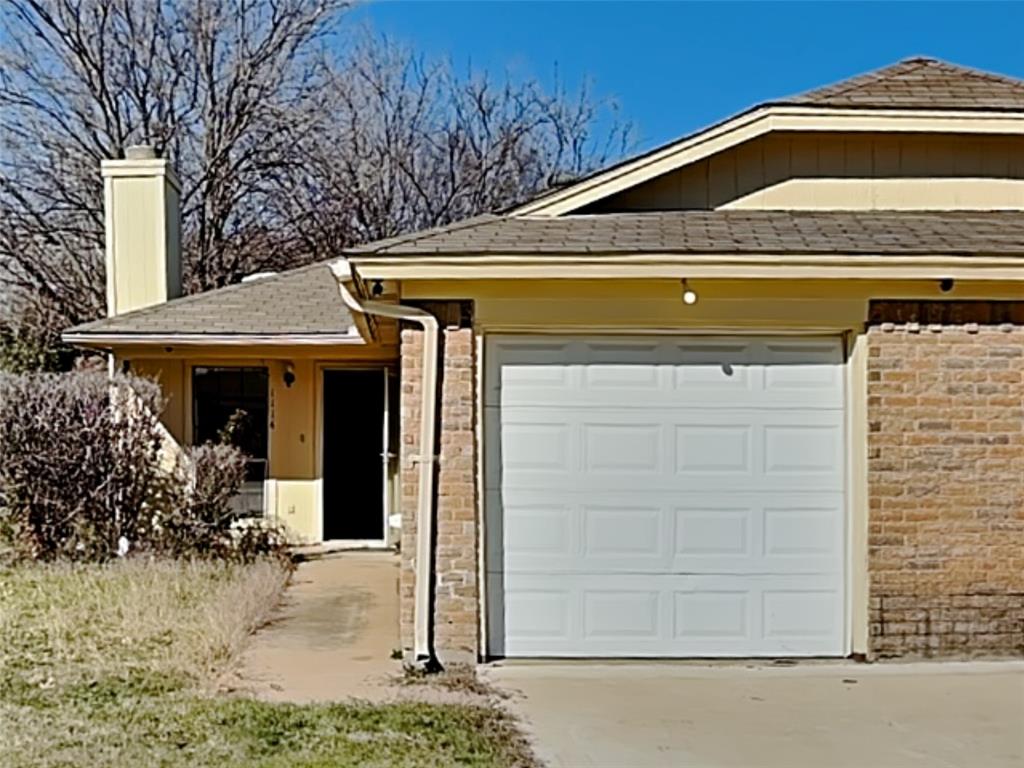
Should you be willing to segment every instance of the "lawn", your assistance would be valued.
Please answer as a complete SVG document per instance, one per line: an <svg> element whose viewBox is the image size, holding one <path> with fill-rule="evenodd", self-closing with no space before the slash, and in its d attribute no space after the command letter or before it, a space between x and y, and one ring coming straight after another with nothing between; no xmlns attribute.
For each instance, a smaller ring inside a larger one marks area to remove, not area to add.
<svg viewBox="0 0 1024 768"><path fill-rule="evenodd" d="M218 766L530 766L531 759L511 721L499 710L487 707L410 703L379 705L348 703L325 705L272 704L216 693L218 678L233 664L252 630L264 622L286 581L287 571L272 562L244 565L130 561L101 566L37 565L0 570L0 766Z"/></svg>

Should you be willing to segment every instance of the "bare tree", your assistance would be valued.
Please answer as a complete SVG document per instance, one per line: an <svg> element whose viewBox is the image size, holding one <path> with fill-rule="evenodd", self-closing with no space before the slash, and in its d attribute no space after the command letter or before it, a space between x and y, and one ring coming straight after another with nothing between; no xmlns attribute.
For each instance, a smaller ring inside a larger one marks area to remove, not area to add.
<svg viewBox="0 0 1024 768"><path fill-rule="evenodd" d="M130 144L147 143L173 159L182 181L186 290L197 291L228 284L251 272L286 268L334 254L341 247L498 208L537 192L562 175L582 173L627 149L632 133L612 118L597 137L598 113L609 105L595 103L586 87L575 93L475 72L460 75L446 62L429 62L382 38L367 35L340 53L334 33L348 3L337 0L0 0L0 217L0 294L8 307L39 303L68 324L101 316L104 307L102 190L97 167L101 159L121 157Z"/></svg>
<svg viewBox="0 0 1024 768"><path fill-rule="evenodd" d="M554 181L583 174L626 152L632 145L632 127L618 120L613 104L592 99L587 83L571 94L558 81L549 93L536 81L497 80L485 72L469 71L460 76L448 61L429 62L384 37L369 37L359 44L331 74L330 86L324 92L321 116L325 120L308 145L315 172L292 201L306 212L314 226L309 229L317 249L381 238L447 223L484 212L503 209L550 186ZM601 111L609 112L603 132L595 129Z"/></svg>

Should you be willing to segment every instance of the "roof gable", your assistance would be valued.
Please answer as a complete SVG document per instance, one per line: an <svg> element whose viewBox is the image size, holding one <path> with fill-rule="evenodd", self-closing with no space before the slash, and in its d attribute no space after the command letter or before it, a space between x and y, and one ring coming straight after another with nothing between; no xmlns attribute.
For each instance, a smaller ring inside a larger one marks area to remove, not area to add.
<svg viewBox="0 0 1024 768"><path fill-rule="evenodd" d="M550 190L510 211L514 214L564 215L575 212L599 200L773 131L830 130L1024 134L1024 80L994 74L919 56L871 72L787 98L765 102L710 127L604 169L561 188Z"/></svg>

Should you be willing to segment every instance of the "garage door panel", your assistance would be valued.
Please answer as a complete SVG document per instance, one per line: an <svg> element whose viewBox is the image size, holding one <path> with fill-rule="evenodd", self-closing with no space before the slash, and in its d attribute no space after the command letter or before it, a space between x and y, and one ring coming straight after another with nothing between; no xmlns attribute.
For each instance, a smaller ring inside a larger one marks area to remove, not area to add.
<svg viewBox="0 0 1024 768"><path fill-rule="evenodd" d="M604 495L597 501L580 494L556 499L541 491L519 492L507 501L494 492L488 493L486 501L490 510L502 509L502 522L487 526L488 571L493 573L526 574L539 572L552 573L661 573L670 570L672 559L671 511L659 503L645 503L632 494L623 493Z"/></svg>
<svg viewBox="0 0 1024 768"><path fill-rule="evenodd" d="M489 608L502 616L491 627L504 623L505 632L491 640L491 652L496 655L593 657L608 656L656 657L675 656L827 655L828 649L841 647L843 627L840 578L819 579L812 589L801 579L788 576L765 577L754 583L737 576L647 576L637 575L560 576L557 590L544 575L505 576L503 591L488 590Z"/></svg>
<svg viewBox="0 0 1024 768"><path fill-rule="evenodd" d="M829 639L837 635L842 628L842 615L835 607L842 604L835 589L802 588L778 588L764 589L762 595L763 637L783 643L788 641L799 642L813 642L814 638Z"/></svg>
<svg viewBox="0 0 1024 768"><path fill-rule="evenodd" d="M750 404L765 407L798 406L803 409L842 406L840 381L843 351L837 340L725 341L699 338L682 343L666 339L657 343L629 338L613 342L549 341L502 345L500 360L489 359L485 405L563 407L617 404L627 408L639 405L676 405L682 402L694 407L732 407L738 395Z"/></svg>
<svg viewBox="0 0 1024 768"><path fill-rule="evenodd" d="M753 435L755 426L745 423L736 424L718 423L677 423L672 425L674 434L675 472L682 475L696 474L706 477L711 474L726 474L752 476L754 471L753 451L754 443Z"/></svg>
<svg viewBox="0 0 1024 768"><path fill-rule="evenodd" d="M577 441L574 426L570 424L544 421L539 418L535 418L502 424L502 458L506 473L511 476L515 472L534 472L549 476L553 474L563 474L571 472L575 463L573 455Z"/></svg>
<svg viewBox="0 0 1024 768"><path fill-rule="evenodd" d="M673 592L673 639L694 645L714 641L718 644L725 643L751 643L755 638L758 618L755 614L756 596L751 589L703 588L695 589Z"/></svg>
<svg viewBox="0 0 1024 768"><path fill-rule="evenodd" d="M763 535L761 539L764 558L785 563L782 567L797 568L799 561L821 569L839 571L841 567L844 532L843 498L841 494L797 499L789 498L766 502L763 507Z"/></svg>
<svg viewBox="0 0 1024 768"><path fill-rule="evenodd" d="M842 458L842 424L835 418L822 420L818 423L797 423L794 417L783 423L769 423L764 425L761 432L763 441L763 472L769 476L782 474L800 476L803 483L810 482L809 474L831 478L837 487L841 484L843 475Z"/></svg>
<svg viewBox="0 0 1024 768"><path fill-rule="evenodd" d="M842 411L764 411L736 408L729 412L709 412L690 409L639 409L603 408L572 410L513 407L486 415L501 450L487 454L488 485L500 484L506 489L549 489L558 492L609 490L626 487L642 492L681 492L741 488L745 490L838 490L844 486Z"/></svg>
<svg viewBox="0 0 1024 768"><path fill-rule="evenodd" d="M665 451L663 426L655 421L646 422L632 420L622 423L585 421L580 426L580 440L582 444L582 473L587 474L598 473L615 475L639 473L660 474L664 472Z"/></svg>
<svg viewBox="0 0 1024 768"><path fill-rule="evenodd" d="M661 620L660 614L660 595L658 589L631 589L613 588L609 589L586 589L581 592L582 606L582 635L585 640L598 640L624 638L631 640L659 640Z"/></svg>
<svg viewBox="0 0 1024 768"><path fill-rule="evenodd" d="M489 348L485 405L485 488L489 649L496 656L718 656L839 655L843 650L845 475L842 346L838 339L704 337L645 339L615 337L500 341Z"/></svg>
<svg viewBox="0 0 1024 768"><path fill-rule="evenodd" d="M487 526L488 570L494 573L559 573L772 574L838 574L842 571L844 531L843 498L841 493L811 494L774 493L736 494L724 501L720 493L688 493L682 501L671 497L644 501L644 495L621 492L602 494L598 502L586 494L557 494L536 490L507 494L508 500L492 490L485 501L492 514Z"/></svg>
<svg viewBox="0 0 1024 768"><path fill-rule="evenodd" d="M573 603L577 597L573 589L554 589L548 584L534 588L526 587L511 589L507 587L503 598L507 620L514 625L516 638L527 638L535 641L542 640L561 642L569 641L575 633L572 626L574 614Z"/></svg>
<svg viewBox="0 0 1024 768"><path fill-rule="evenodd" d="M726 507L717 496L704 505L691 500L688 506L675 509L674 572L691 572L703 569L718 572L738 568L743 563L751 564L757 553L754 544L757 538L758 521L756 505L752 502L741 506L734 501Z"/></svg>
<svg viewBox="0 0 1024 768"><path fill-rule="evenodd" d="M597 564L604 560L632 561L622 566L665 568L664 548L665 530L663 511L656 505L642 505L634 503L628 505L586 504L582 506L581 513L583 524L583 549L580 556L582 562Z"/></svg>

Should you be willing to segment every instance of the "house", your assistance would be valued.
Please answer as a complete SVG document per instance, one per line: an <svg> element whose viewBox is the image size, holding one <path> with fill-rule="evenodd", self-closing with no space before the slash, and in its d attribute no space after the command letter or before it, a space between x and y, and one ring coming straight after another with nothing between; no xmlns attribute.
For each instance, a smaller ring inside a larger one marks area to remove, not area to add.
<svg viewBox="0 0 1024 768"><path fill-rule="evenodd" d="M171 400L164 422L177 441L190 442L213 436L237 409L247 414L251 510L281 520L297 539L386 547L401 543L401 632L407 656L445 661L501 657L864 657L1024 655L1024 81L918 57L836 84L765 104L501 213L355 248L336 259L180 299L176 181L167 161L136 151L105 164L109 317L67 331L69 343L110 351L119 366L158 377Z"/></svg>

